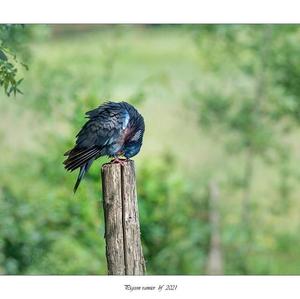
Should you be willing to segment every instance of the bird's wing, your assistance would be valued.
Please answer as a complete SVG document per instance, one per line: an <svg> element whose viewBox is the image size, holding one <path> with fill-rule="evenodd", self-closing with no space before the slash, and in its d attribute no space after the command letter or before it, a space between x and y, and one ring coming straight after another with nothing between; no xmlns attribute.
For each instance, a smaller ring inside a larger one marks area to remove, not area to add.
<svg viewBox="0 0 300 299"><path fill-rule="evenodd" d="M118 106L113 105L112 107L108 105L104 105L86 113L89 119L87 123L85 124L77 135L76 144L74 148L66 153L68 157L64 162L66 169L71 171L80 167L92 159L96 159L102 154L103 148L113 142L114 142L114 137L120 133L127 125L129 121L129 115L126 109L122 109Z"/></svg>
<svg viewBox="0 0 300 299"><path fill-rule="evenodd" d="M119 106L115 105L115 103L107 103L93 110L86 113L89 119L89 120L83 127L76 137L77 137L76 145L81 148L84 147L89 147L94 145L100 147L102 147L112 142L112 137L120 132L125 129L129 121L129 115L127 110Z"/></svg>
<svg viewBox="0 0 300 299"><path fill-rule="evenodd" d="M143 137L145 129L145 126L143 117L139 114L135 115L131 120L130 128L128 131L126 141L129 142L142 142Z"/></svg>

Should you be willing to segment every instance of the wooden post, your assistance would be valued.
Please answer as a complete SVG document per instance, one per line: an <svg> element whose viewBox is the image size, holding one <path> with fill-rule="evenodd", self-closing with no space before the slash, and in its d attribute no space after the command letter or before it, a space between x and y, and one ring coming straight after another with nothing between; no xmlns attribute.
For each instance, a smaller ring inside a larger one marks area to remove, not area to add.
<svg viewBox="0 0 300 299"><path fill-rule="evenodd" d="M102 170L102 179L103 201L105 224L106 254L108 269L108 274L113 275L141 275L145 274L145 263L143 255L140 237L140 230L136 186L134 161L129 160L124 162L124 166L117 164L108 163L103 165Z"/></svg>

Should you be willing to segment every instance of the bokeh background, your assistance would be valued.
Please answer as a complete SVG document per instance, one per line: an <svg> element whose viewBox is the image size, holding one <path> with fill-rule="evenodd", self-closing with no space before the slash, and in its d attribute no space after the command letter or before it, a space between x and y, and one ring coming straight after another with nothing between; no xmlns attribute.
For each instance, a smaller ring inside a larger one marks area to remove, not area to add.
<svg viewBox="0 0 300 299"><path fill-rule="evenodd" d="M300 168L300 59L300 27L296 25L24 25L0 25L0 43L7 58L17 70L16 77L25 79L17 85L20 92L6 96L2 85L0 99L0 274L107 274L106 266L100 172L104 158L94 163L75 196L71 192L78 173L67 173L63 167L63 153L73 146L75 135L85 122L84 113L98 106L106 100L120 101L125 100L135 105L145 117L146 127L142 151L134 159L136 163L142 241L148 274L300 274ZM2 54L0 58L0 76L5 61Z"/></svg>

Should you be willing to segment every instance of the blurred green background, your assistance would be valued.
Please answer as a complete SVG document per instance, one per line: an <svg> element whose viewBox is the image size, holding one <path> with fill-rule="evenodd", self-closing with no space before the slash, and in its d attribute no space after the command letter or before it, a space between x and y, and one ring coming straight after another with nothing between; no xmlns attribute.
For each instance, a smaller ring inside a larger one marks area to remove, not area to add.
<svg viewBox="0 0 300 299"><path fill-rule="evenodd" d="M100 166L108 159L102 158L94 164L74 197L72 190L77 173L67 173L63 167L63 153L72 147L76 134L85 122L84 113L98 106L106 100L120 101L125 100L135 105L145 118L146 129L142 151L134 159L136 163L142 241L148 274L300 274L300 185L300 139L300 27L296 25L47 25L0 25L0 79L2 83L0 98L0 274L107 274L106 265L100 175Z"/></svg>

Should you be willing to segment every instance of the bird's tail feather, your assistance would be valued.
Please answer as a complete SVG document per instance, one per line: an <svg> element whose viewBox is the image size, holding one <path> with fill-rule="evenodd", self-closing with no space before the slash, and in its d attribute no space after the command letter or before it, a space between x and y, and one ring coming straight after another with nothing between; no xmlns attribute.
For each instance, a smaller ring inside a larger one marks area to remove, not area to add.
<svg viewBox="0 0 300 299"><path fill-rule="evenodd" d="M83 166L84 165L90 160L98 156L100 150L96 149L95 150L91 152L81 156L78 156L78 158L71 160L73 159L69 159L65 167L68 170L72 171L79 167Z"/></svg>
<svg viewBox="0 0 300 299"><path fill-rule="evenodd" d="M98 157L101 152L102 151L98 148L94 147L91 148L82 150L77 150L76 148L66 153L69 155L67 159L62 163L65 165L66 170L72 171L78 168L83 166L91 159Z"/></svg>
<svg viewBox="0 0 300 299"><path fill-rule="evenodd" d="M81 181L85 174L88 170L94 160L95 159L93 159L89 161L82 166L81 165L77 180L73 189L74 195L76 192L77 188L78 188Z"/></svg>

